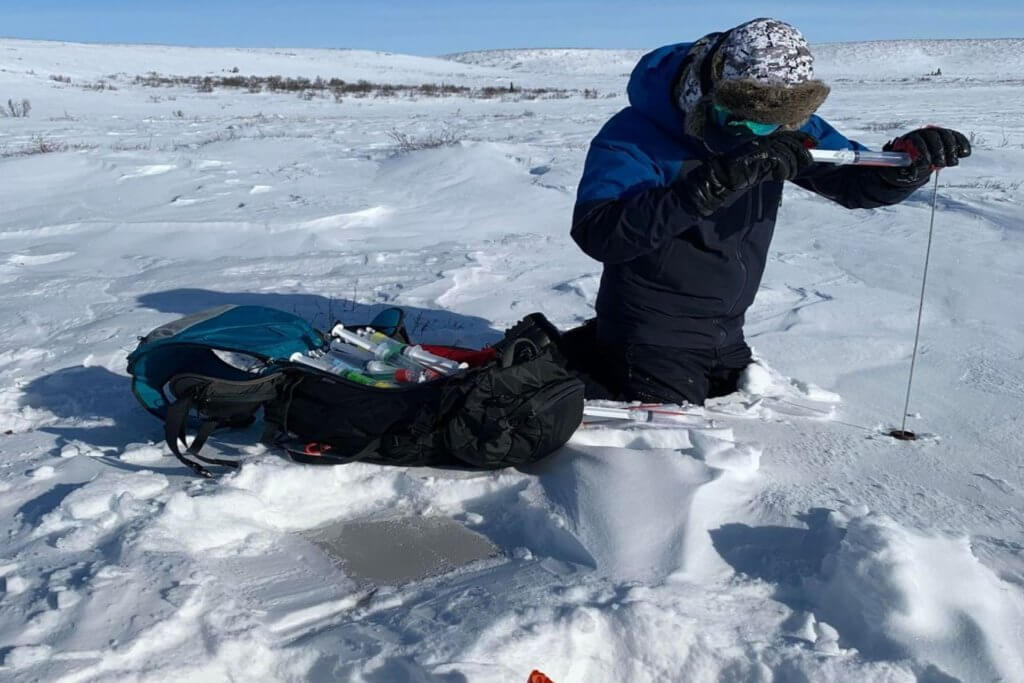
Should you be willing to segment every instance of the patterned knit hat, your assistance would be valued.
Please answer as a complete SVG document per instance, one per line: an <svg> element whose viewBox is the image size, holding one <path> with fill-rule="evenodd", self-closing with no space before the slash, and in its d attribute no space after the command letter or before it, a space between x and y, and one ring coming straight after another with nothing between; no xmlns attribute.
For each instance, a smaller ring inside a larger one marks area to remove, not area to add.
<svg viewBox="0 0 1024 683"><path fill-rule="evenodd" d="M817 110L827 97L830 88L821 81L814 79L813 59L806 41L798 30L786 23L771 18L758 18L721 33L708 34L693 45L686 66L677 85L676 95L679 105L687 115L687 132L699 136L706 116L707 104L719 104L739 117L759 122L778 124L787 128L798 128Z"/></svg>

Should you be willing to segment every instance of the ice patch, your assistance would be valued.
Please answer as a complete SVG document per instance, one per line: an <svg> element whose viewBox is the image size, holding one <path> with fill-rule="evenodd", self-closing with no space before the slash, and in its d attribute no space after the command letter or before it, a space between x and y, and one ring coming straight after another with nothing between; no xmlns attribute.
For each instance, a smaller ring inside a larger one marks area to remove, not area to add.
<svg viewBox="0 0 1024 683"><path fill-rule="evenodd" d="M417 516L380 520L343 522L325 527L310 533L309 537L343 567L347 576L385 584L399 584L447 573L465 565L498 555L497 548L485 538L448 517L438 516Z"/></svg>
<svg viewBox="0 0 1024 683"><path fill-rule="evenodd" d="M266 185L254 185L250 190L250 195L255 195L268 193L272 191L272 186Z"/></svg>

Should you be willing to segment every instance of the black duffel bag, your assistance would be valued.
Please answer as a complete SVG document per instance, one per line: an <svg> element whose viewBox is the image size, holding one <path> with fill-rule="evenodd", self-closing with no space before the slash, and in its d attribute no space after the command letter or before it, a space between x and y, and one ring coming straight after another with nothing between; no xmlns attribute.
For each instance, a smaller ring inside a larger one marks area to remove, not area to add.
<svg viewBox="0 0 1024 683"><path fill-rule="evenodd" d="M204 456L199 451L217 429L250 425L263 407L263 442L282 448L296 461L315 464L340 464L357 461L394 465L493 469L534 463L565 444L583 420L584 384L566 368L556 344L558 333L541 314L532 314L508 331L502 341L480 351L431 346L430 351L468 362L472 366L446 377L398 388L369 386L305 365L272 356L280 341L247 349L239 317L254 327L253 338L260 337L262 318L272 319L276 330L300 329L298 347L323 348L327 339L317 340L299 320L282 320L283 312L247 306L245 311L210 311L162 326L142 340L129 365L140 402L165 420L165 434L172 453L199 474L212 476L203 464L233 467L236 461ZM263 364L249 377L226 364L220 352L252 355ZM147 343L159 343L159 363L147 362ZM190 445L185 434L193 417L198 419L198 434ZM404 329L395 324L386 332L407 343ZM170 396L163 407L157 393Z"/></svg>

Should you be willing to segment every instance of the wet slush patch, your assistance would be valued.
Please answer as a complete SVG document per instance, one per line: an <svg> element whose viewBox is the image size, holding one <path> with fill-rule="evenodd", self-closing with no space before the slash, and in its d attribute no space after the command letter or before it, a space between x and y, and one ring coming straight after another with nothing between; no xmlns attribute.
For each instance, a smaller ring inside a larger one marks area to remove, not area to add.
<svg viewBox="0 0 1024 683"><path fill-rule="evenodd" d="M447 517L408 517L395 519L343 522L320 528L309 534L310 539L317 545L352 578L380 584L398 584L444 574L474 562L496 556L500 552L488 539Z"/></svg>

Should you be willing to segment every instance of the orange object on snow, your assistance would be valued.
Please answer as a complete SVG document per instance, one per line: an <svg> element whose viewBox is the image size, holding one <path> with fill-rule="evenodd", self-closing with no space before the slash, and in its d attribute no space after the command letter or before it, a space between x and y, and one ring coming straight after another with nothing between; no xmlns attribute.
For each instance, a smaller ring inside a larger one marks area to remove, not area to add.
<svg viewBox="0 0 1024 683"><path fill-rule="evenodd" d="M528 679L527 683L554 683L548 676L537 670L533 670Z"/></svg>

